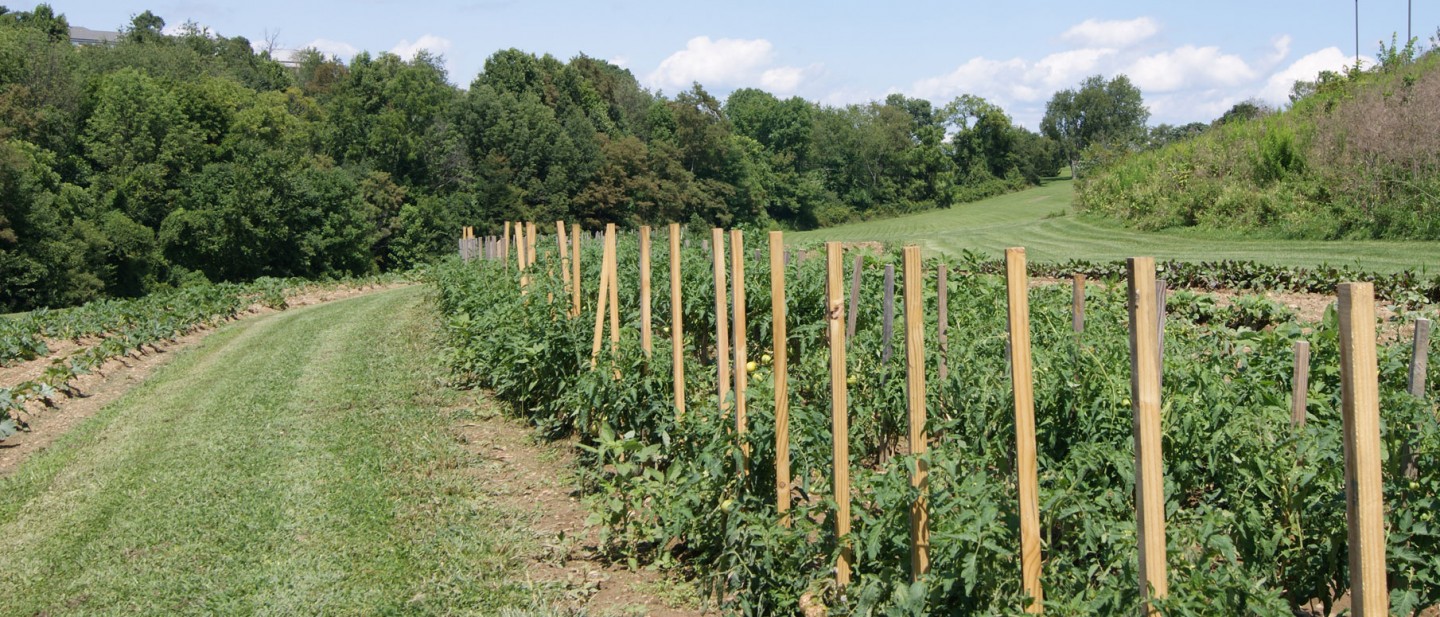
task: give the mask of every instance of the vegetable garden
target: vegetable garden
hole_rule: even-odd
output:
[[[1003,277],[992,263],[921,261],[916,250],[869,252],[828,244],[823,252],[786,247],[772,234],[767,258],[739,232],[683,242],[676,227],[652,248],[648,233],[594,239],[560,225],[550,241],[539,241],[531,224],[512,236],[461,238],[461,256],[430,273],[446,317],[454,368],[465,383],[486,388],[549,436],[579,436],[584,488],[614,560],[677,569],[703,582],[727,608],[745,614],[828,611],[857,614],[996,613],[1107,614],[1291,614],[1349,603],[1356,615],[1415,613],[1440,604],[1440,533],[1433,518],[1440,503],[1440,430],[1429,392],[1428,340],[1398,338],[1377,347],[1371,285],[1339,285],[1340,302],[1318,324],[1297,323],[1281,308],[1253,300],[1219,308],[1191,292],[1156,293],[1154,262],[1136,258],[1123,279],[1111,270],[1072,285],[1029,285],[1024,261],[1022,251],[1008,252]],[[650,285],[652,262],[671,265],[671,285]]]

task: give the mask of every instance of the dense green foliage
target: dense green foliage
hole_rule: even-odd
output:
[[[1108,80],[1099,74],[1084,80],[1078,89],[1067,89],[1055,93],[1047,104],[1041,127],[1044,134],[1057,142],[1073,171],[1081,169],[1080,160],[1082,153],[1091,148],[1126,148],[1141,144],[1147,134],[1146,124],[1149,114],[1140,91],[1125,75],[1118,75]]]
[[[618,354],[602,351],[599,370],[589,370],[593,309],[573,320],[543,298],[566,295],[556,282],[540,276],[527,296],[497,262],[449,263],[432,274],[453,345],[452,361],[461,380],[487,389],[549,435],[577,434],[588,456],[581,462],[596,520],[609,528],[608,546],[617,559],[675,565],[721,588],[731,608],[748,615],[794,611],[802,595],[812,591],[833,607],[841,602],[829,585],[837,549],[832,521],[828,357],[824,340],[823,259],[796,259],[787,267],[792,459],[796,508],[791,529],[779,525],[774,507],[774,421],[769,366],[752,373],[749,408],[750,474],[741,477],[732,420],[716,411],[714,366],[710,362],[714,295],[707,255],[696,249],[682,255],[688,413],[678,420],[672,407],[669,339],[658,333],[654,357],[646,360],[637,343],[636,248],[626,241],[620,251],[622,339]],[[1281,307],[1262,299],[1221,308],[1189,292],[1174,294],[1165,338],[1164,461],[1171,597],[1160,605],[1166,615],[1283,614],[1315,597],[1328,605],[1348,589],[1336,319],[1301,327]],[[857,577],[845,600],[854,614],[1019,614],[1025,605],[1020,587],[1013,411],[1005,358],[1005,284],[996,276],[959,271],[950,275],[948,381],[937,378],[939,352],[931,343],[927,359],[932,574],[908,587],[907,508],[914,495],[906,473],[915,461],[896,448],[904,432],[903,351],[882,362],[881,267],[896,257],[866,258],[857,335],[849,343],[851,443]],[[1047,615],[1134,614],[1139,603],[1133,499],[1133,446],[1124,289],[1092,285],[1084,336],[1071,333],[1068,286],[1041,286],[1030,290]],[[1440,494],[1440,429],[1432,404],[1404,393],[1409,349],[1394,343],[1380,349],[1387,513],[1392,609],[1398,614],[1440,603],[1440,532],[1433,519]],[[752,360],[770,345],[769,262],[749,262],[746,269],[748,338]],[[1302,338],[1313,344],[1307,426],[1295,431],[1288,420],[1292,343]],[[1401,443],[1408,443],[1420,463],[1419,477],[1409,481],[1399,472]],[[668,327],[668,287],[655,289],[657,327]],[[589,247],[583,258],[586,282],[598,280],[598,247]],[[932,342],[936,313],[932,277],[924,309]],[[655,263],[669,260],[661,242]],[[1430,384],[1440,375],[1432,362]]]
[[[1240,105],[1202,136],[1131,156],[1094,153],[1101,170],[1081,179],[1076,189],[1079,209],[1116,218],[1145,230],[1190,226],[1243,231],[1274,238],[1440,240],[1440,50],[1440,36],[1427,51],[1419,52],[1414,41],[1402,47],[1382,45],[1379,61],[1366,70],[1353,69],[1344,74],[1324,73],[1316,82],[1297,82],[1289,109],[1279,114]]]
[[[494,234],[502,220],[573,220],[591,229],[609,223],[662,222],[807,228],[858,218],[944,206],[1016,189],[1058,172],[1057,150],[1052,141],[1014,125],[999,107],[969,95],[943,107],[903,96],[838,108],[746,89],[722,102],[698,85],[670,96],[647,91],[628,70],[582,55],[565,62],[512,49],[496,52],[466,90],[451,84],[439,57],[361,53],[347,63],[307,49],[289,69],[241,37],[225,38],[188,23],[177,36],[163,34],[164,21],[148,11],[136,17],[115,45],[77,47],[68,42],[66,20],[42,4],[33,11],[0,14],[0,281],[0,311],[78,304],[100,296],[136,296],[193,280],[240,281],[260,276],[339,276],[412,265],[449,251],[461,225]]]
[[[256,303],[274,309],[286,309],[290,297],[319,288],[343,285],[370,285],[399,279],[402,275],[395,273],[358,280],[347,279],[322,285],[299,279],[277,279],[264,277],[248,283],[193,284],[177,290],[156,293],[137,299],[100,300],[73,308],[50,311],[42,309],[24,315],[0,317],[0,366],[50,356],[52,343],[72,340],[79,348],[51,359],[40,378],[0,388],[0,441],[24,427],[27,414],[34,411],[34,403],[53,408],[61,394],[80,395],[70,384],[74,378],[96,371],[110,359],[133,354],[137,356],[199,329],[213,326],[233,318]]]

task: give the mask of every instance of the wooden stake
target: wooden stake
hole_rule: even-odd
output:
[[[501,250],[502,258],[505,262],[505,268],[508,272],[509,262],[509,251],[511,236],[511,227],[512,223],[510,221],[506,221],[504,225],[504,243]]]
[[[717,382],[719,406],[723,414],[728,409],[728,398],[731,386],[730,363],[728,302],[724,256],[724,232],[719,228],[712,228],[711,249],[714,276],[715,292],[716,338],[715,342],[718,377]]]
[[[1408,392],[1414,397],[1424,399],[1426,392],[1426,382],[1428,367],[1428,360],[1429,344],[1432,322],[1428,319],[1417,319],[1415,326],[1415,330],[1408,383]]]
[[[677,420],[683,417],[685,410],[685,390],[682,297],[680,263],[681,265],[680,227],[678,223],[669,223],[669,233],[670,293],[672,361],[672,377]]]
[[[640,296],[641,346],[647,360],[652,355],[653,347],[652,337],[651,290],[651,228],[647,226],[641,226],[639,234],[640,254],[639,258]]]
[[[948,381],[948,264],[942,263],[938,266],[937,281],[937,339],[941,353],[939,361],[939,378],[943,387]]]
[[[618,346],[620,338],[620,324],[618,310],[618,253],[617,249],[618,235],[615,224],[610,223],[606,225],[604,250],[607,254],[608,264],[606,275],[608,279],[608,298],[610,322],[610,338],[612,354],[618,352]],[[620,378],[617,371],[616,379]]]
[[[1428,356],[1431,321],[1423,318],[1416,320],[1407,390],[1409,394],[1418,399],[1425,400],[1426,381],[1428,366]],[[1410,440],[1402,442],[1401,459],[1401,467],[1404,477],[1412,480],[1418,478],[1419,470]]]
[[[882,293],[883,301],[882,328],[882,356],[881,361],[882,375],[887,375],[889,371],[889,362],[893,354],[893,333],[895,306],[894,284],[895,280],[895,269],[893,264],[886,264],[884,271],[884,289]]]
[[[572,314],[577,317],[582,314],[582,292],[581,269],[581,232],[579,224],[575,223],[571,227],[570,241],[571,245],[571,272]]]
[[[735,424],[736,436],[742,455],[742,476],[748,468],[750,450],[746,436],[746,417],[747,407],[746,394],[748,382],[747,313],[745,290],[743,236],[741,231],[732,229],[730,233],[731,265],[733,314],[734,364]]]
[[[556,220],[558,251],[561,263],[562,281],[567,289],[570,285],[571,278],[570,265],[570,258],[568,248],[567,236],[565,222]]]
[[[910,454],[915,457],[916,465],[911,478],[912,487],[919,492],[910,510],[911,562],[912,581],[917,581],[929,572],[928,487],[928,465],[923,458],[927,448],[924,330],[923,278],[920,250],[918,246],[908,246],[903,249],[904,318],[907,377],[907,399]]]
[[[1148,599],[1168,596],[1161,440],[1161,411],[1159,351],[1154,259],[1148,256],[1128,259],[1131,360],[1132,370],[1131,390],[1135,417],[1134,423],[1136,460],[1136,495],[1141,597],[1145,599],[1146,613],[1153,612]]]
[[[1015,413],[1016,449],[1019,495],[1022,579],[1023,590],[1033,599],[1026,612],[1038,613],[1043,611],[1043,590],[1041,584],[1040,528],[1038,510],[1038,489],[1031,346],[1029,325],[1028,284],[1025,249],[1016,247],[1006,249],[1006,263],[1011,375]]]
[[[1349,560],[1353,614],[1357,617],[1377,617],[1389,614],[1385,558],[1386,542],[1381,465],[1383,455],[1380,435],[1378,381],[1373,283],[1345,283],[1338,286],[1345,469]]]
[[[836,504],[836,531],[840,554],[836,566],[836,581],[841,595],[849,584],[854,557],[850,536],[850,486],[848,464],[848,392],[846,378],[846,362],[845,313],[843,285],[843,249],[839,242],[827,242],[827,329],[830,354],[834,500]]]
[[[528,235],[524,226],[521,222],[516,222],[516,234],[515,238],[516,242],[517,267],[520,274],[520,280],[521,294],[524,295],[528,292],[529,277],[527,272],[529,263],[528,252]]]
[[[1086,274],[1075,274],[1072,278],[1072,329],[1077,334],[1083,333],[1085,324]]]
[[[857,327],[858,307],[863,259],[863,255],[855,254],[849,297],[849,309],[846,333],[846,344],[854,337]]]
[[[1293,346],[1294,352],[1294,361],[1292,385],[1291,426],[1298,428],[1306,425],[1308,401],[1308,382],[1310,358],[1310,344],[1306,341],[1296,341]]]
[[[526,250],[527,267],[535,264],[537,260],[537,239],[536,226],[534,222],[526,222],[527,247]]]
[[[785,288],[785,254],[782,231],[770,231],[769,237],[772,313],[772,333],[773,343],[772,358],[775,417],[777,511],[781,514],[781,526],[790,527],[790,520],[788,514],[791,503],[789,436],[788,362],[787,311]]]
[[[602,261],[597,294],[596,311],[591,363],[592,370],[596,367],[599,353],[601,349],[605,322],[606,311],[609,295],[609,279],[608,275],[610,255],[608,249],[602,251]]]

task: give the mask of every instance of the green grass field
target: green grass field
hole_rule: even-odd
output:
[[[1318,241],[1231,238],[1190,233],[1149,233],[1126,229],[1110,221],[1076,215],[1070,207],[1074,184],[1069,180],[1055,180],[1037,188],[950,208],[890,219],[869,221],[802,233],[787,234],[787,241],[805,243],[825,241],[876,241],[900,244],[917,244],[928,251],[955,254],[968,248],[1000,257],[1006,247],[1024,246],[1031,261],[1064,261],[1070,259],[1106,261],[1142,256],[1189,261],[1248,260],[1275,265],[1312,266],[1324,263],[1384,272],[1422,268],[1431,273],[1440,268],[1440,242]]]
[[[473,460],[450,431],[459,393],[439,385],[442,372],[430,334],[434,317],[419,286],[297,309],[229,325],[178,356],[139,386],[0,480],[0,534],[7,542],[0,554],[0,596],[8,615],[255,614],[293,615],[494,614],[549,601],[528,586],[520,554],[535,548],[525,515],[491,504],[473,475]]]

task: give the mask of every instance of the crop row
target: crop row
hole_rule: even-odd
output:
[[[748,614],[791,612],[822,605],[856,614],[1020,614],[1028,604],[1021,582],[1014,406],[1007,359],[1006,282],[982,268],[957,268],[946,280],[948,348],[926,347],[926,367],[930,529],[930,572],[912,585],[908,512],[918,494],[908,475],[918,462],[902,446],[906,427],[904,350],[885,336],[885,266],[897,262],[891,252],[863,257],[856,331],[848,341],[853,527],[844,545],[835,538],[824,260],[797,258],[785,265],[792,504],[787,526],[778,510],[772,368],[761,357],[749,374],[747,431],[738,434],[717,386],[716,292],[710,255],[695,242],[681,252],[680,322],[671,322],[668,285],[651,289],[656,329],[684,332],[685,415],[676,414],[669,338],[657,335],[652,355],[640,348],[639,250],[628,238],[618,248],[621,334],[615,351],[602,345],[597,370],[591,370],[600,248],[587,240],[580,256],[585,310],[573,317],[554,251],[543,251],[522,294],[514,261],[454,261],[431,272],[451,342],[450,359],[461,381],[487,389],[549,436],[579,435],[586,492],[614,559],[677,568],[708,584],[731,609]],[[1155,605],[1166,614],[1290,614],[1316,600],[1328,609],[1349,590],[1337,318],[1331,311],[1319,324],[1297,324],[1278,312],[1259,319],[1189,319],[1177,309],[1165,325],[1162,436],[1170,595]],[[1056,615],[1133,614],[1139,606],[1127,301],[1121,286],[1089,286],[1084,333],[1073,332],[1070,288],[1041,285],[1029,290],[1045,611]],[[1440,604],[1440,530],[1432,519],[1440,500],[1440,431],[1429,398],[1406,393],[1410,349],[1396,342],[1379,348],[1390,605],[1397,615]],[[770,346],[772,328],[768,261],[746,259],[744,334],[754,351]],[[1291,425],[1292,346],[1302,339],[1312,349],[1305,424]],[[895,314],[921,309],[929,338],[938,328],[937,262],[930,261],[921,307],[896,306]],[[831,570],[843,547],[855,553],[854,582],[838,590]],[[653,250],[662,278],[669,251],[662,241]],[[1402,450],[1417,466],[1409,477],[1401,470]]]
[[[101,300],[70,309],[36,311],[20,316],[0,317],[0,365],[50,356],[55,341],[72,340],[77,349],[51,360],[39,378],[0,388],[0,441],[26,427],[27,404],[34,402],[47,408],[54,407],[62,395],[77,395],[71,384],[76,377],[92,373],[112,358],[143,353],[147,349],[233,318],[256,303],[270,308],[285,309],[289,298],[310,290],[329,286],[375,284],[396,275],[319,283],[296,279],[263,278],[247,284],[224,283],[195,285],[130,300]]]

